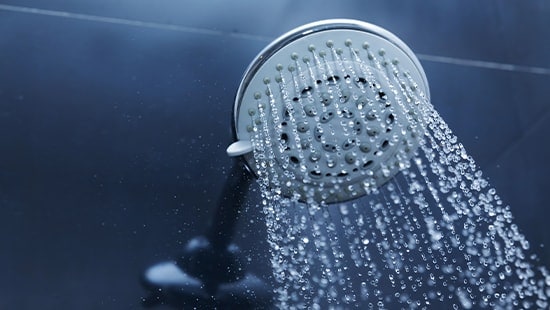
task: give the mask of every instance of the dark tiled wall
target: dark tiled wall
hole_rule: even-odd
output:
[[[0,1],[0,227],[1,263],[5,270],[0,283],[0,309],[137,309],[143,292],[136,280],[145,266],[172,256],[187,239],[201,231],[210,218],[230,163],[224,149],[231,139],[230,118],[233,97],[242,73],[253,57],[271,39],[300,24],[319,19],[339,17],[356,18],[375,23],[396,33],[420,56],[431,84],[432,101],[503,197],[510,204],[520,226],[543,262],[550,263],[548,248],[538,248],[542,242],[550,246],[547,203],[550,174],[549,163],[550,105],[548,87],[550,83],[550,5],[545,1],[513,2],[491,1],[317,1],[313,2],[279,1],[271,3],[244,0],[238,3],[191,1],[37,1]],[[251,206],[242,220],[238,241],[254,262],[250,268],[262,272],[268,264],[262,234],[260,211]]]

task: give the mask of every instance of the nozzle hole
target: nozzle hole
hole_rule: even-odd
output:
[[[292,111],[291,111],[287,108],[285,108],[283,113],[283,117],[285,120],[289,120],[290,118],[290,114],[291,116]]]
[[[390,125],[394,123],[395,119],[395,115],[392,113],[391,113],[387,116],[386,123]]]
[[[373,163],[373,161],[371,160],[366,161],[368,162],[363,163],[362,167],[365,169],[369,168]]]
[[[348,175],[349,174],[345,171],[342,171],[338,173],[337,176],[340,177],[344,177]]]
[[[322,175],[320,171],[316,170],[311,170],[309,173],[310,176],[314,178],[320,178]]]
[[[337,151],[337,147],[335,145],[328,143],[327,143],[323,145],[324,150],[330,152],[335,152]]]
[[[359,77],[355,79],[355,83],[359,88],[363,88],[367,83],[367,80],[363,77]]]
[[[337,83],[340,79],[340,77],[336,75],[331,76],[327,77],[327,82],[330,84],[328,85],[333,85]]]
[[[288,141],[288,134],[286,133],[282,133],[281,136],[281,141],[283,141],[285,143],[289,142]]]
[[[306,97],[312,93],[313,91],[313,87],[309,86],[306,86],[301,92],[301,94],[302,98]]]

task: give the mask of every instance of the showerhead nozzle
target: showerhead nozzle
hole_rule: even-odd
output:
[[[237,141],[226,150],[230,156],[243,156],[250,170],[258,176],[263,168],[258,160],[263,160],[272,175],[270,186],[280,188],[282,195],[305,201],[332,203],[344,201],[364,195],[382,185],[404,168],[418,147],[422,134],[414,109],[409,109],[415,96],[429,98],[428,84],[421,65],[410,49],[398,38],[386,30],[365,22],[338,19],[316,22],[295,29],[275,40],[258,55],[246,71],[237,93],[234,108],[234,128]]]

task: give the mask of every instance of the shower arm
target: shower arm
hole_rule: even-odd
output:
[[[218,199],[218,204],[211,222],[204,233],[191,239],[187,244],[177,261],[179,268],[204,282],[207,291],[215,292],[220,284],[237,281],[245,276],[244,269],[240,260],[238,247],[230,241],[232,241],[248,188],[252,180],[250,173],[244,169],[244,163],[237,157],[234,161],[228,177],[225,182],[222,192]]]
[[[253,177],[250,172],[246,171],[244,164],[240,158],[233,158],[233,165],[229,173],[218,201],[218,205],[207,231],[205,235],[210,242],[214,249],[225,250],[229,245],[235,233],[235,229],[250,185],[253,181]]]
[[[235,156],[232,167],[229,173],[218,201],[218,205],[210,224],[204,233],[189,240],[183,251],[179,254],[175,262],[167,262],[154,265],[147,270],[142,278],[142,283],[150,292],[150,296],[143,300],[143,304],[150,307],[160,304],[168,304],[178,308],[191,305],[209,308],[232,308],[244,306],[251,308],[269,308],[272,302],[271,287],[255,275],[247,271],[240,260],[238,248],[232,241],[248,188],[252,182],[253,176],[246,168],[240,156]]]

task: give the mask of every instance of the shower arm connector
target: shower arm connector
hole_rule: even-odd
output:
[[[214,216],[206,232],[191,239],[177,258],[175,262],[166,262],[157,264],[147,269],[142,278],[142,282],[146,289],[150,292],[150,296],[143,300],[144,306],[154,306],[160,304],[166,304],[178,308],[191,305],[209,308],[266,307],[271,304],[272,298],[271,289],[266,283],[250,272],[246,272],[240,261],[238,247],[230,241],[233,237],[240,212],[253,177],[246,169],[241,159],[238,155],[234,160],[233,166],[220,196]]]

